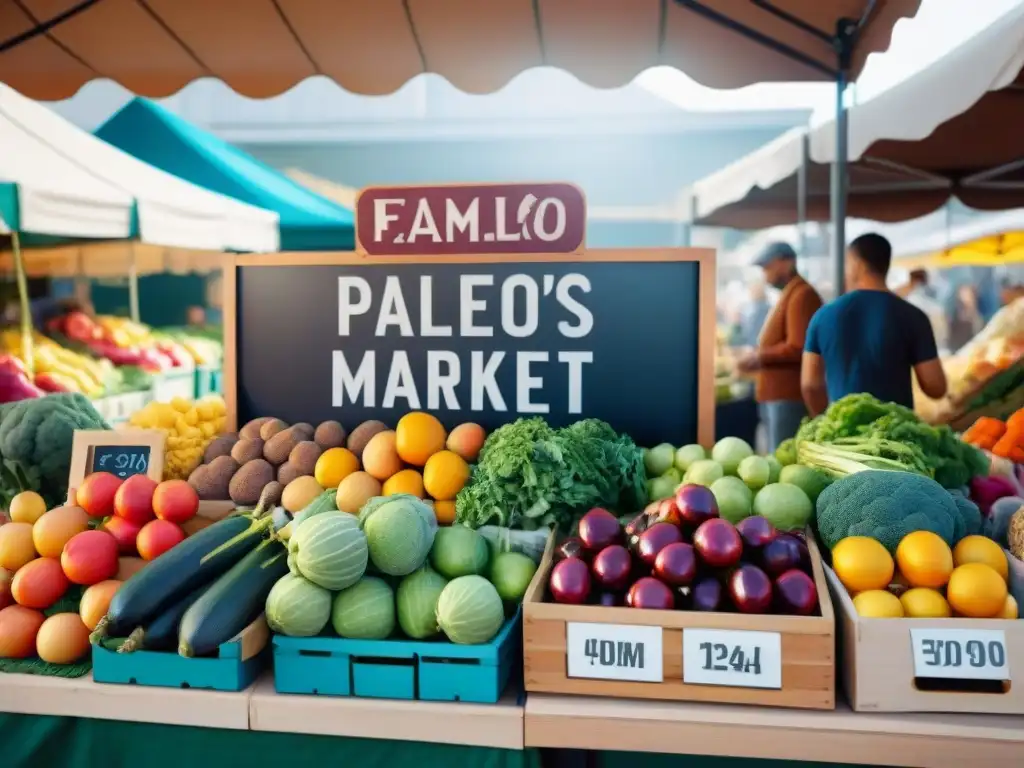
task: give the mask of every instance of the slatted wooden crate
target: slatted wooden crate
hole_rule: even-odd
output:
[[[615,697],[746,704],[813,709],[835,709],[835,619],[819,552],[808,536],[814,579],[820,601],[820,616],[759,615],[652,610],[586,605],[565,605],[552,602],[547,594],[548,579],[553,564],[554,540],[549,540],[542,563],[524,599],[524,671],[526,691]],[[778,688],[684,682],[683,646],[686,632],[701,630],[768,633],[770,644],[778,648]],[[568,675],[568,625],[613,625],[627,629],[646,627],[661,631],[660,681],[597,679]],[[754,639],[763,635],[732,635]]]

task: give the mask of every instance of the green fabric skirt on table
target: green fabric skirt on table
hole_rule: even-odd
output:
[[[80,718],[0,714],[0,767],[5,768],[193,768],[307,768],[331,768],[338,766],[373,768],[540,768],[539,752],[413,742],[212,729]]]

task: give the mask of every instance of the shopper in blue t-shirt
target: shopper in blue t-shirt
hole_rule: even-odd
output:
[[[851,291],[826,305],[814,315],[807,332],[801,370],[801,389],[811,415],[822,413],[829,403],[851,393],[868,393],[881,400],[913,407],[912,373],[916,374],[921,390],[932,399],[946,395],[947,382],[937,351],[934,334],[927,317],[921,310],[890,292],[886,286],[886,277],[891,261],[891,245],[881,234],[866,234],[854,240],[847,251],[845,281]]]

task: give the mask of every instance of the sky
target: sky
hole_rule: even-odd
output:
[[[894,29],[892,45],[886,53],[869,57],[852,97],[861,103],[931,64],[946,52],[982,30],[1003,14],[1024,0],[923,0],[919,12],[913,19],[900,21]],[[812,124],[834,116],[834,87],[826,83],[787,83],[758,85],[730,91],[715,90],[702,86],[675,69],[660,66],[641,74],[635,82],[655,95],[685,109],[695,111],[734,111],[768,109],[803,108],[813,110]]]

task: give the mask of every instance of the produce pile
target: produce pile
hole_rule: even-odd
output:
[[[291,637],[307,637],[325,634],[344,638],[382,640],[399,637],[425,641],[443,636],[457,644],[489,643],[500,631],[507,615],[515,612],[538,566],[530,557],[518,552],[496,550],[479,532],[460,525],[439,528],[432,508],[416,495],[400,493],[368,499],[356,515],[336,509],[334,493],[326,492],[280,532],[288,543],[288,574],[278,579],[266,599],[266,618],[273,631]]]
[[[181,526],[197,514],[199,500],[189,485],[180,479],[157,483],[142,474],[123,480],[104,471],[88,476],[76,493],[75,503],[48,510],[41,496],[30,491],[15,496],[10,508],[12,522],[0,526],[0,659],[36,659],[48,665],[77,665],[89,654],[89,633],[97,628],[122,584],[118,577],[122,556],[140,556],[147,561],[155,560],[186,539]],[[81,675],[88,669],[88,664],[75,667]],[[22,671],[34,671],[30,664]]]
[[[981,417],[960,437],[964,442],[1018,464],[1024,464],[1024,408],[1016,411],[1004,421],[991,417]]]
[[[831,404],[824,414],[805,422],[798,431],[793,444],[784,444],[775,455],[788,454],[804,465],[817,468],[837,478],[867,469],[894,470],[917,473],[933,479],[946,488],[957,489],[966,487],[973,477],[988,475],[988,460],[979,450],[961,441],[949,426],[932,426],[925,423],[911,410],[893,403],[884,403],[869,395],[857,394],[847,396]]]
[[[748,443],[736,437],[725,437],[718,441],[709,453],[700,445],[692,444],[676,449],[666,442],[644,452],[648,497],[654,501],[673,497],[681,483],[707,486],[714,496],[721,517],[734,524],[752,515],[765,517],[779,530],[800,531],[812,521],[814,502],[831,480],[825,474],[809,467],[793,464],[785,466],[774,456],[757,456]]]
[[[231,500],[240,505],[252,505],[266,493],[270,504],[280,504],[293,515],[303,509],[326,490],[335,490],[337,509],[356,515],[369,498],[404,493],[430,500],[439,521],[449,524],[455,517],[454,500],[469,478],[471,466],[484,442],[484,431],[476,424],[461,424],[448,433],[433,415],[413,411],[400,419],[393,431],[380,421],[367,421],[349,433],[337,421],[327,421],[316,427],[302,423],[290,426],[279,419],[264,417],[253,419],[236,434],[218,435],[204,450],[203,463],[190,474],[189,481],[203,500]]]
[[[208,395],[194,402],[178,397],[172,399],[169,403],[151,402],[130,417],[129,425],[136,428],[158,430],[166,435],[163,477],[169,479],[186,479],[198,467],[215,436],[224,429],[226,422],[226,405],[221,395]]]
[[[623,526],[619,519],[603,508],[592,509],[580,520],[578,535],[561,543],[558,561],[552,568],[547,586],[554,601],[569,604],[595,603],[605,606],[626,606],[636,609],[714,611],[732,610],[749,614],[771,613],[809,615],[818,611],[818,592],[811,574],[810,552],[800,535],[779,532],[764,516],[748,516],[735,525],[721,517],[713,493],[703,485],[683,484],[674,497],[652,504],[646,511]]]
[[[190,370],[196,365],[195,358],[184,345],[172,337],[155,335],[149,327],[126,318],[110,316],[100,316],[93,318],[81,311],[74,311],[49,320],[45,330],[47,335],[67,346],[71,346],[108,360],[118,366],[136,366],[150,373],[158,373],[174,369]]]
[[[7,402],[39,396],[49,392],[75,392],[94,398],[104,395],[117,386],[119,378],[112,364],[65,348],[54,341],[40,334],[34,334],[32,350],[32,357],[34,376],[28,375],[27,356],[22,346],[22,337],[20,331],[6,328],[0,334],[0,345],[12,360],[4,359],[1,367],[9,371],[12,365],[22,374],[17,383],[21,384],[21,388],[14,388],[9,385],[0,390],[0,401]]]
[[[456,497],[456,521],[473,528],[491,525],[528,530],[556,527],[568,532],[587,509],[599,505],[631,513],[641,509],[647,501],[642,453],[628,436],[618,434],[605,422],[595,419],[584,419],[561,429],[554,430],[541,418],[520,419],[494,431],[484,443],[469,481]]]

